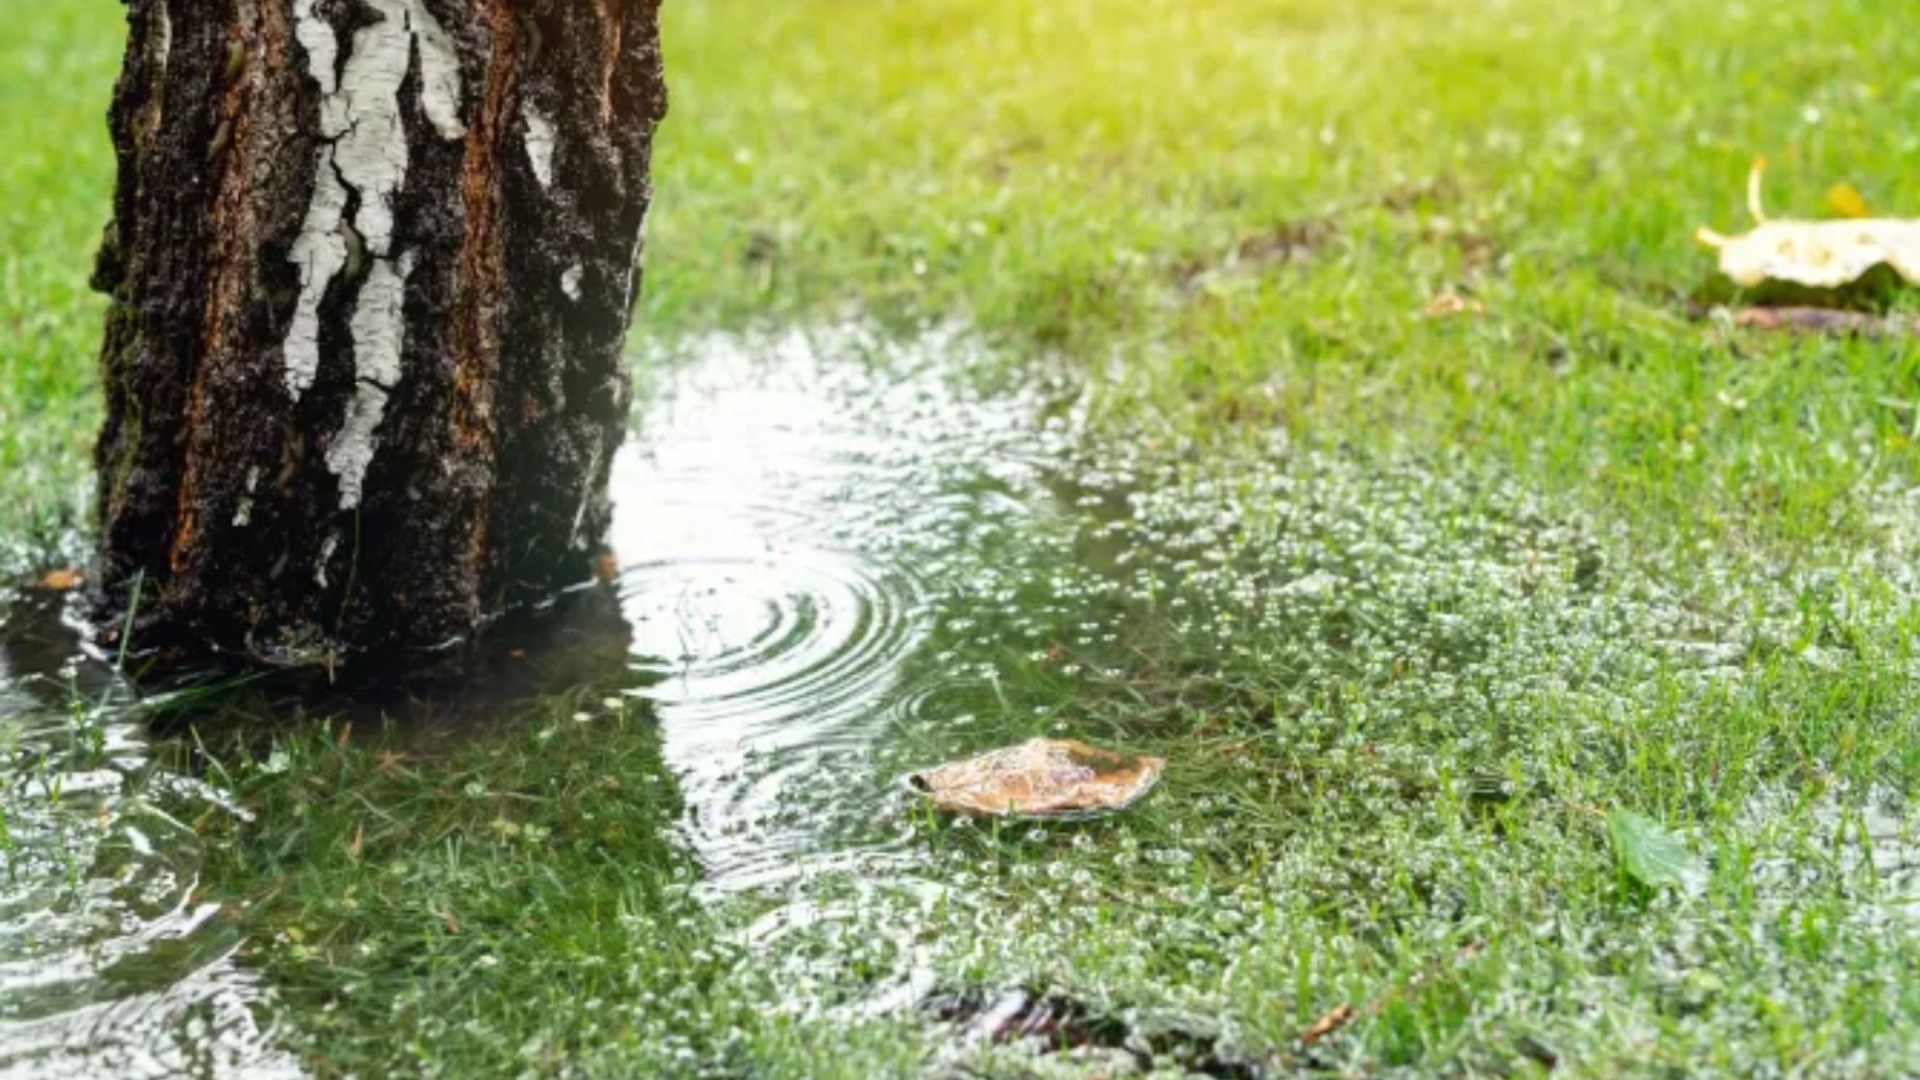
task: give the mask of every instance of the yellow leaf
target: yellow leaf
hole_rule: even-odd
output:
[[[1828,207],[1838,215],[1847,218],[1860,219],[1869,217],[1871,212],[1864,198],[1856,188],[1845,182],[1839,182],[1832,185],[1825,194],[1825,200]]]
[[[1748,178],[1748,202],[1757,227],[1744,234],[1725,235],[1705,226],[1695,232],[1699,243],[1718,252],[1721,271],[1742,287],[1751,288],[1767,282],[1783,282],[1819,289],[1840,288],[1885,264],[1909,283],[1920,284],[1920,219],[1856,219],[1820,221],[1768,220],[1761,203],[1761,181],[1766,161],[1756,158]],[[1828,192],[1829,203],[1846,212],[1866,213],[1865,202],[1852,187],[1841,183]]]
[[[1920,220],[1863,219],[1843,221],[1769,221],[1744,234],[1725,236],[1705,227],[1695,234],[1702,244],[1718,251],[1721,271],[1742,287],[1753,288],[1769,281],[1789,283],[1817,289],[1832,289],[1846,286],[1881,264],[1889,267],[1910,283],[1920,284]]]

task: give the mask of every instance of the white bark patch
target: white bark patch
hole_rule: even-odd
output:
[[[363,498],[365,479],[378,447],[377,435],[390,394],[401,378],[405,332],[404,305],[406,285],[414,264],[411,252],[397,260],[376,259],[362,288],[351,323],[355,359],[356,393],[343,426],[330,443],[326,458],[329,469],[339,478],[341,510],[355,509]]]
[[[408,164],[408,150],[398,93],[412,60],[412,38],[399,0],[373,0],[382,18],[356,31],[337,92],[322,100],[321,133],[334,140],[333,163],[344,183],[361,197],[353,224],[366,241],[369,254],[383,258],[392,254],[392,198],[404,182]]]
[[[314,195],[303,227],[291,250],[290,260],[300,268],[301,289],[284,347],[288,389],[296,401],[311,387],[319,366],[319,309],[327,287],[346,265],[349,249],[341,230],[348,194],[332,164],[332,148],[327,146],[320,151]]]
[[[254,497],[260,477],[260,470],[257,466],[249,468],[246,479],[245,493],[239,502],[233,525],[238,528],[250,527],[254,505]]]
[[[557,142],[555,127],[540,111],[528,105],[524,111],[526,130],[525,142],[531,164],[536,177],[543,189],[551,189],[554,180],[553,165]]]
[[[452,39],[419,0],[408,0],[408,19],[421,57],[423,111],[443,139],[452,140],[463,138],[468,132],[460,116],[462,95],[458,60]]]
[[[320,589],[326,589],[329,584],[327,569],[329,563],[337,550],[340,539],[339,535],[335,533],[328,536],[323,542],[316,567],[315,580]]]
[[[153,5],[156,15],[154,27],[154,52],[161,75],[165,76],[170,60],[172,41],[172,25],[169,11],[165,1]]]
[[[393,196],[403,188],[408,166],[408,151],[399,91],[418,52],[422,74],[422,108],[439,134],[450,141],[467,133],[459,117],[461,96],[458,63],[450,37],[418,0],[368,0],[381,18],[355,31],[344,69],[339,69],[339,42],[330,24],[314,14],[315,0],[295,0],[296,37],[307,54],[309,75],[322,91],[320,131],[329,142],[318,157],[314,198],[291,258],[302,270],[301,292],[285,346],[289,390],[296,401],[312,384],[319,366],[318,311],[328,287],[346,265],[347,248],[341,227],[350,223],[363,239],[368,255],[377,261],[393,256]],[[343,219],[349,190],[359,196],[359,207],[351,223]]]
[[[313,14],[316,0],[294,0],[295,37],[308,56],[308,71],[324,95],[331,96],[337,89],[336,71],[338,55],[338,42],[331,25]]]
[[[560,281],[561,289],[568,299],[576,302],[581,299],[581,285],[584,272],[581,264],[576,263],[563,273]]]

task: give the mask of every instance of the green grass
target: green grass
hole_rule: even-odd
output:
[[[988,1076],[1097,1075],[1100,1065],[956,1041],[909,1011],[866,1017],[856,1007],[915,957],[946,987],[1033,985],[1112,1011],[1217,1017],[1245,1053],[1284,1073],[1523,1075],[1550,1052],[1569,1075],[1901,1075],[1920,1048],[1909,802],[1920,776],[1912,526],[1920,354],[1911,341],[1803,339],[1735,331],[1693,310],[1712,278],[1692,228],[1741,226],[1748,160],[1766,154],[1773,212],[1818,215],[1829,183],[1852,182],[1881,213],[1920,213],[1920,50],[1892,0],[1758,4],[1425,0],[898,0],[671,0],[665,18],[674,110],[662,134],[640,338],[670,341],[861,314],[898,328],[957,320],[993,345],[974,376],[1001,389],[1049,378],[1092,389],[1075,459],[1097,501],[973,536],[926,536],[917,555],[948,573],[918,672],[996,670],[997,683],[952,691],[940,708],[988,718],[966,729],[929,722],[874,749],[873,777],[1064,724],[1080,735],[1168,756],[1165,789],[1119,822],[999,831],[909,819],[920,876],[951,890],[930,912],[902,884],[834,874],[798,892],[840,916],[753,952],[744,932],[795,895],[704,898],[671,826],[681,812],[648,720],[591,692],[457,747],[406,756],[401,732],[342,744],[320,723],[214,747],[214,780],[255,813],[250,824],[208,816],[210,893],[231,902],[307,1061],[322,1075],[587,1075],[874,1076],[973,1068]],[[114,6],[58,0],[0,25],[0,524],[17,567],[60,557],[85,477],[100,306],[84,289],[111,179],[101,118],[120,43]],[[1649,889],[1624,872],[1606,823],[1624,809],[1665,822],[1707,869],[1698,891]],[[1480,301],[1481,315],[1425,320],[1422,307],[1447,290]],[[1311,1048],[1296,1037],[1344,1001],[1359,1017]],[[797,794],[797,813],[828,813],[829,791]]]
[[[123,40],[112,9],[69,2],[44,8],[0,31],[0,65],[8,76],[0,85],[0,264],[0,474],[5,476],[4,509],[0,509],[0,561],[15,572],[34,557],[44,558],[50,546],[77,522],[93,427],[98,417],[94,363],[103,310],[87,289],[93,254],[110,209],[113,164],[105,127],[106,102]]]
[[[1829,183],[1850,180],[1886,213],[1920,206],[1911,123],[1920,89],[1894,76],[1903,44],[1878,31],[1888,12],[1873,3],[1768,6],[1739,16],[1719,2],[1585,7],[1575,19],[1560,5],[1242,3],[1069,2],[1038,5],[926,2],[872,9],[788,5],[743,30],[726,4],[684,4],[668,18],[677,113],[666,134],[646,317],[656,327],[795,315],[851,300],[872,311],[970,318],[989,333],[1081,363],[1125,365],[1109,409],[1162,415],[1182,430],[1284,424],[1314,432],[1417,431],[1427,440],[1482,444],[1616,504],[1800,539],[1824,528],[1855,475],[1818,451],[1835,432],[1870,431],[1894,458],[1908,455],[1912,398],[1914,350],[1738,341],[1688,319],[1684,297],[1709,280],[1710,260],[1689,239],[1696,224],[1741,225],[1748,160],[1769,155],[1773,210],[1814,214]],[[1235,250],[1309,225],[1326,235],[1301,265],[1232,265]],[[1447,288],[1482,298],[1489,317],[1462,323],[1418,320],[1423,304]]]
[[[1767,154],[1774,212],[1818,213],[1826,186],[1846,179],[1884,213],[1920,206],[1911,123],[1920,89],[1900,76],[1904,46],[1880,3],[1796,4],[1734,12],[1719,2],[1599,6],[1572,18],[1556,4],[1519,2],[1491,15],[1478,3],[1119,2],[798,4],[752,13],[712,0],[667,7],[674,118],[664,131],[641,334],[673,336],[718,325],[784,321],[852,305],[890,319],[962,317],[1026,354],[1126,368],[1106,405],[1204,431],[1276,424],[1337,434],[1382,428],[1489,447],[1617,504],[1798,540],[1828,527],[1858,469],[1820,452],[1835,433],[1871,432],[1885,457],[1906,460],[1915,426],[1913,349],[1738,339],[1687,318],[1684,297],[1708,282],[1710,261],[1689,239],[1696,224],[1741,225],[1748,160]],[[111,178],[101,115],[118,53],[114,12],[63,1],[0,33],[9,79],[1,94],[0,324],[10,332],[0,410],[10,535],[72,519],[88,427],[99,308],[84,290]],[[1302,228],[1321,239],[1295,263],[1237,262],[1235,252]],[[1417,312],[1444,289],[1471,293],[1489,305],[1485,319],[1423,322]]]

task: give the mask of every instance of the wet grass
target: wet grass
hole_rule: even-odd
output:
[[[934,632],[907,672],[939,689],[869,760],[785,792],[783,813],[832,821],[848,794],[942,757],[1037,734],[1068,734],[1168,756],[1163,790],[1120,820],[1068,825],[978,825],[927,818],[902,799],[883,816],[912,825],[911,842],[874,865],[835,866],[765,890],[702,897],[690,854],[659,838],[676,815],[651,726],[622,695],[572,702],[454,750],[406,759],[398,732],[347,741],[315,726],[220,761],[257,762],[220,781],[254,818],[216,836],[214,878],[250,897],[242,919],[323,1074],[395,1067],[443,1075],[570,1066],[579,1074],[1093,1076],[1140,1060],[1132,1044],[1229,1075],[1530,1071],[1554,1061],[1577,1075],[1768,1072],[1867,1076],[1915,1049],[1915,829],[1908,788],[1920,760],[1910,671],[1916,619],[1894,549],[1880,571],[1834,549],[1809,555],[1823,566],[1778,575],[1724,552],[1636,566],[1630,539],[1474,463],[1318,451],[1178,466],[1117,451],[1075,502],[1014,531],[983,512],[973,536],[921,537],[921,558],[942,566]],[[1101,1037],[996,1041],[932,1022],[941,1002],[1013,988],[1049,998]],[[1609,838],[1609,817],[1626,809],[1665,823],[1703,868],[1691,887],[1651,888],[1633,878]],[[1300,1037],[1344,1006],[1352,1018],[1308,1044]],[[1118,558],[1092,566],[1071,557],[1100,541]]]
[[[950,755],[1059,732],[1168,756],[1164,789],[1119,822],[991,828],[925,819],[899,794],[882,815],[911,838],[879,874],[853,867],[727,898],[704,895],[656,728],[626,686],[579,692],[465,743],[421,749],[404,733],[285,716],[264,736],[207,725],[191,767],[251,816],[197,808],[207,879],[277,991],[287,1039],[319,1075],[1095,1076],[1133,1060],[1115,1048],[967,1038],[912,1002],[1022,987],[1147,1036],[1159,1027],[1275,1074],[1899,1075],[1920,1050],[1914,862],[1916,457],[1920,388],[1913,343],[1753,334],[1697,314],[1709,261],[1689,240],[1695,224],[1738,225],[1748,158],[1768,154],[1773,209],[1815,213],[1827,184],[1846,179],[1885,213],[1920,212],[1913,43],[1893,2],[1557,4],[934,0],[889,4],[675,0],[666,16],[676,109],[662,141],[642,335],[656,340],[861,311],[898,328],[963,319],[996,347],[972,374],[988,385],[1057,380],[1072,451],[1025,478],[960,469],[956,511],[890,553],[929,576],[931,633],[908,668],[920,718],[780,809],[861,836],[833,798]],[[100,118],[119,45],[111,7],[62,0],[0,25],[0,525],[16,568],[55,561],[81,506],[99,306],[83,289],[111,178]],[[1661,821],[1703,864],[1696,889],[1650,889],[1626,874],[1606,823],[1624,809]],[[1422,318],[1444,292],[1479,301],[1482,313]]]
[[[1164,0],[1026,5],[929,0],[873,11],[821,1],[748,16],[727,0],[693,0],[667,9],[676,121],[665,130],[642,332],[662,336],[858,307],[899,323],[961,316],[1030,354],[1120,375],[1103,408],[1206,434],[1278,425],[1343,438],[1358,432],[1407,431],[1523,460],[1549,483],[1745,541],[1757,534],[1799,540],[1845,523],[1848,491],[1880,459],[1909,461],[1916,420],[1912,347],[1744,335],[1687,316],[1710,262],[1689,238],[1696,224],[1740,225],[1748,160],[1768,154],[1773,210],[1816,215],[1826,186],[1844,179],[1885,214],[1920,207],[1909,124],[1920,90],[1902,78],[1904,42],[1880,31],[1899,11],[1875,2],[1731,8],[1714,0],[1591,8],[1575,20],[1551,3],[1512,3],[1493,16],[1466,2],[1174,4]],[[91,353],[100,309],[83,287],[111,181],[99,116],[118,56],[115,12],[66,0],[3,30],[0,157],[0,326],[9,334],[0,407],[11,538],[71,521],[93,409]],[[1482,300],[1484,318],[1424,321],[1421,308],[1446,290]]]
[[[1113,376],[1102,410],[1209,437],[1280,426],[1338,439],[1401,431],[1522,461],[1549,483],[1725,540],[1802,539],[1830,531],[1869,462],[1827,452],[1834,439],[1910,465],[1915,351],[1905,343],[1805,343],[1735,334],[1688,316],[1710,262],[1689,237],[1698,223],[1743,223],[1743,179],[1751,156],[1767,154],[1774,212],[1821,213],[1825,187],[1846,179],[1887,214],[1920,207],[1909,118],[1920,90],[1896,76],[1905,46],[1878,32],[1891,11],[1881,4],[1603,4],[1571,19],[1559,5],[1245,3],[1071,2],[1032,6],[934,1],[841,18],[835,6],[790,5],[743,34],[726,3],[687,4],[672,17],[681,126],[669,131],[647,312],[654,325],[786,317],[848,302],[902,317],[961,314],[1015,345]],[[1422,307],[1447,290],[1482,301],[1485,317],[1425,321]]]

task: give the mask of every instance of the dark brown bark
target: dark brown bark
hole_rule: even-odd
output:
[[[606,476],[626,423],[629,389],[622,348],[636,291],[652,136],[666,109],[655,0],[127,0],[131,38],[109,118],[119,169],[114,215],[100,254],[95,286],[112,298],[101,363],[107,414],[98,445],[99,625],[115,642],[132,612],[132,648],[172,664],[216,657],[353,666],[416,664],[472,637],[492,618],[586,580],[609,516]]]

